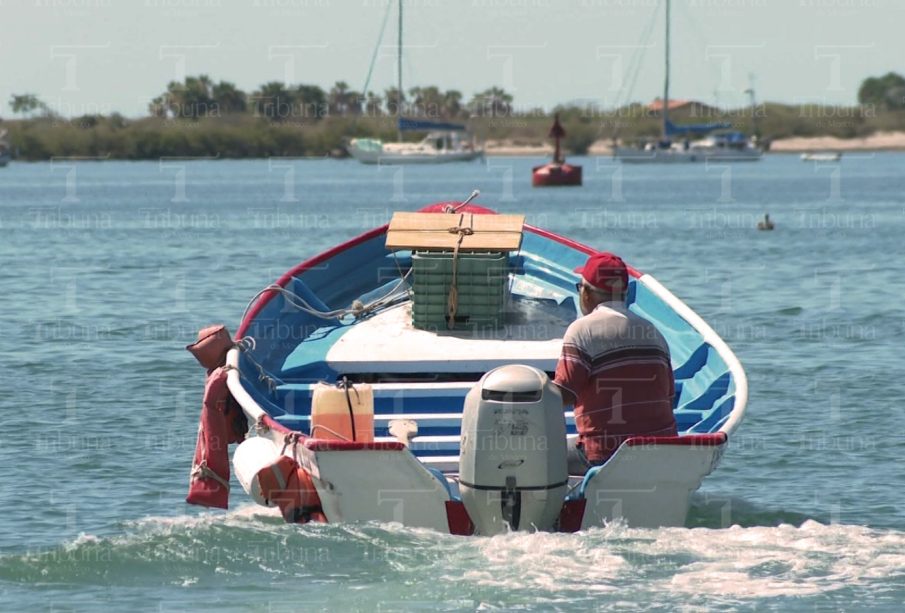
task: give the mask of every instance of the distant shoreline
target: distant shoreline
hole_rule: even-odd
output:
[[[72,119],[48,117],[0,122],[15,161],[37,161],[57,158],[84,159],[160,160],[165,158],[226,159],[289,157],[298,158],[343,157],[343,146],[353,137],[369,137],[391,141],[398,138],[394,116],[328,117],[298,121],[275,121],[246,113],[192,120],[155,118],[129,120],[119,116],[88,116]],[[884,113],[864,120],[851,119],[851,123],[831,124],[835,132],[802,109],[771,106],[771,113],[762,120],[760,133],[771,136],[771,153],[905,151],[905,111]],[[488,156],[521,156],[551,159],[554,150],[547,136],[552,118],[544,116],[474,117],[469,124]],[[611,118],[586,116],[580,108],[560,112],[566,134],[563,144],[566,155],[608,156],[612,154],[610,133],[618,133],[623,142],[639,142],[656,138],[660,131],[657,118],[644,115],[615,130]],[[752,133],[741,120],[735,129]],[[822,114],[841,113],[840,109],[823,109]],[[702,118],[687,117],[682,122],[698,121]]]
[[[824,151],[859,152],[905,151],[905,132],[881,132],[864,137],[846,139],[830,136],[800,137],[789,137],[772,141],[768,153],[789,154]],[[488,140],[485,144],[485,156],[512,156],[539,157],[552,156],[552,145],[518,144],[505,140]],[[612,149],[609,140],[597,140],[590,147],[587,154],[591,156],[612,155]]]

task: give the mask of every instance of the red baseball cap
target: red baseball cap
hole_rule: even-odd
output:
[[[626,265],[620,257],[608,252],[603,252],[590,256],[583,268],[576,269],[576,272],[580,272],[582,277],[587,284],[598,289],[609,291],[616,291],[623,290],[628,287],[628,274]]]

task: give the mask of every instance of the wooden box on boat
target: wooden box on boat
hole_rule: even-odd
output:
[[[458,247],[459,251],[505,252],[519,250],[521,243],[525,215],[485,215],[469,213],[451,213],[447,214],[427,213],[395,212],[389,226],[386,239],[386,248],[392,250],[401,250],[454,251],[460,237],[459,228],[466,228],[470,231],[464,235]]]
[[[509,274],[507,253],[520,249],[525,216],[521,215],[485,215],[470,213],[420,213],[396,212],[387,230],[386,247],[391,250],[412,249],[412,264],[414,276],[412,304],[412,324],[419,329],[463,329],[477,327],[497,327],[501,325],[506,301]],[[455,317],[449,322],[449,302],[455,300]]]

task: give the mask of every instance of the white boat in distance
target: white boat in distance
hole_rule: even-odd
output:
[[[475,160],[483,155],[483,150],[477,146],[472,136],[467,136],[466,126],[439,120],[416,119],[403,117],[402,100],[397,103],[398,127],[397,142],[385,143],[379,139],[369,138],[354,138],[347,144],[346,149],[352,157],[365,164],[432,164]],[[397,89],[401,97],[403,90],[402,76],[403,26],[403,2],[398,0]],[[404,131],[428,132],[420,142],[403,142],[402,137]],[[369,74],[362,91],[367,92],[371,74]],[[378,47],[383,35],[381,31]],[[387,6],[388,15],[391,7]]]
[[[349,154],[360,162],[368,164],[432,164],[473,160],[483,156],[483,149],[476,146],[472,139],[463,136],[465,126],[400,118],[400,131],[411,130],[432,130],[419,142],[395,142],[385,143],[378,139],[368,138],[356,138],[351,140],[347,147]]]
[[[665,70],[664,93],[660,109],[662,116],[661,138],[653,142],[648,142],[636,147],[618,146],[614,148],[613,157],[625,163],[687,163],[711,161],[756,161],[761,159],[762,151],[755,141],[738,131],[727,131],[732,125],[724,122],[692,125],[674,125],[669,118],[670,38],[670,0],[665,1]],[[696,135],[708,135],[694,142],[689,138]],[[748,91],[752,98],[753,107],[753,88]]]
[[[743,134],[739,132],[713,133],[702,140],[686,143],[674,143],[670,141],[649,143],[642,147],[615,147],[614,157],[625,163],[688,163],[708,161],[759,161],[762,156],[762,150]]]
[[[800,155],[802,161],[818,161],[822,162],[839,161],[842,155],[841,152],[805,152]]]

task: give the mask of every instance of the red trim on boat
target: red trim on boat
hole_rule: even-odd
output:
[[[585,498],[565,500],[559,518],[558,531],[572,533],[580,530],[583,517],[587,501]]]
[[[450,534],[468,536],[474,534],[474,526],[466,510],[463,502],[454,500],[445,501],[448,523]]]
[[[393,451],[400,451],[406,448],[401,442],[360,442],[336,440],[307,438],[304,442],[305,447],[312,451],[360,451],[364,450]]]
[[[662,445],[673,446],[692,446],[709,447],[720,446],[726,443],[728,438],[725,432],[710,433],[680,436],[638,436],[630,438],[624,441],[623,445],[628,446]]]

